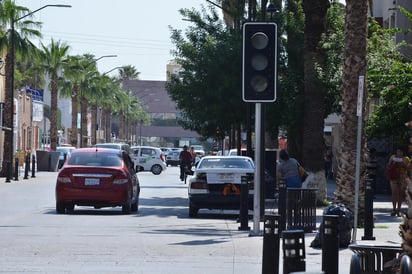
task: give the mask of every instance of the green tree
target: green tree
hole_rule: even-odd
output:
[[[46,46],[42,44],[42,50],[39,55],[39,63],[36,65],[43,70],[50,78],[51,106],[50,133],[50,146],[53,151],[57,150],[56,149],[57,143],[57,135],[58,99],[59,87],[62,83],[59,83],[62,71],[64,67],[67,62],[67,54],[69,50],[69,46],[65,43],[60,41],[56,42],[52,40],[50,45]]]
[[[4,126],[10,128],[12,127],[11,120],[13,113],[13,109],[12,108],[15,88],[13,75],[14,69],[15,54],[22,56],[28,56],[33,55],[37,52],[37,48],[35,46],[29,39],[33,37],[40,37],[41,33],[38,30],[42,23],[30,20],[31,15],[18,21],[18,19],[30,12],[27,8],[17,5],[11,0],[5,0],[0,2],[0,31],[2,35],[0,37],[0,52],[6,52],[5,63],[5,86],[6,94],[5,92]],[[3,162],[1,172],[1,176],[5,177],[8,171],[7,167],[8,163],[12,167],[13,163],[9,163],[8,158],[14,153],[14,147],[10,142],[13,138],[13,132],[5,130],[3,156]]]
[[[172,75],[171,80],[166,86],[171,98],[177,103],[177,107],[181,112],[181,118],[179,122],[184,128],[194,130],[205,137],[214,137],[217,127],[223,132],[227,132],[233,127],[237,127],[243,119],[246,107],[241,98],[241,39],[237,32],[225,31],[215,10],[211,7],[211,14],[201,13],[194,10],[180,10],[183,17],[193,22],[194,26],[190,27],[184,36],[180,30],[172,29],[172,41],[177,48],[173,52],[183,71],[180,75]]]
[[[410,80],[412,75],[412,64],[398,51],[405,43],[395,44],[393,37],[395,30],[383,30],[380,26],[375,23],[371,28],[368,46],[369,51],[368,58],[368,88],[370,95],[370,102],[372,111],[366,126],[368,139],[385,138],[389,138],[393,136],[394,145],[402,145],[406,143],[407,137],[405,122],[411,120],[411,114],[408,106],[412,99],[412,89],[410,84]],[[379,104],[374,103],[379,97]]]

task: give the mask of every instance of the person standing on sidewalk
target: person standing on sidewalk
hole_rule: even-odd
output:
[[[277,167],[277,178],[280,179],[284,179],[288,188],[301,188],[302,184],[302,180],[299,174],[298,168],[299,164],[297,160],[293,158],[289,157],[289,155],[286,150],[281,150],[279,153],[279,159],[280,159],[279,163]]]
[[[408,171],[411,162],[410,158],[404,155],[404,151],[400,148],[397,148],[395,154],[390,157],[388,164],[388,173],[393,173],[389,171],[392,165],[396,171],[397,176],[391,175],[392,174],[387,174],[389,178],[390,182],[392,195],[391,194],[393,208],[390,216],[400,216],[400,211],[401,207],[405,194],[405,190],[408,183],[409,182]]]

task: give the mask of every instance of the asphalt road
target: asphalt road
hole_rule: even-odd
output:
[[[179,180],[178,167],[168,167],[167,171],[157,176],[150,173],[139,173],[139,178],[142,186],[138,214],[122,215],[120,207],[95,210],[87,207],[76,207],[73,213],[61,215],[55,214],[54,186],[57,173],[49,172],[36,172],[36,178],[22,179],[10,183],[0,182],[0,273],[180,273],[214,273],[261,273],[262,237],[249,237],[249,231],[238,231],[237,215],[232,212],[200,211],[199,218],[188,218],[187,187]]]

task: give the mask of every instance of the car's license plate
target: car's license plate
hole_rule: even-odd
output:
[[[229,183],[236,183],[240,184],[241,179],[241,175],[240,174],[228,173],[224,173],[216,174],[210,173],[208,174],[207,175],[207,180],[209,184]]]
[[[85,185],[90,186],[95,185],[99,185],[100,183],[100,179],[96,178],[85,178]]]

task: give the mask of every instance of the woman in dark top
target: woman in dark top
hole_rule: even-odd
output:
[[[287,187],[290,188],[300,188],[302,184],[300,175],[298,170],[299,164],[296,159],[289,157],[288,152],[287,154],[286,150],[281,150],[279,153],[279,158],[280,160],[277,167],[277,178],[286,180]]]

